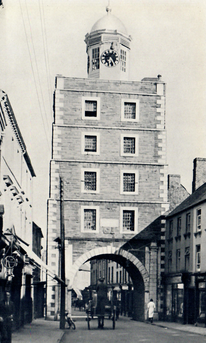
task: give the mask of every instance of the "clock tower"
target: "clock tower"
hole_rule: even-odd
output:
[[[96,22],[93,26],[90,33],[87,33],[85,37],[85,42],[87,46],[87,72],[89,78],[95,78],[111,80],[129,80],[129,61],[131,37],[127,34],[127,30],[121,21],[116,17],[111,14],[111,7],[106,7],[107,14]]]

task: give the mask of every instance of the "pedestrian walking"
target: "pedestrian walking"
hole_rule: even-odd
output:
[[[98,326],[99,328],[103,328],[104,327],[104,323],[105,307],[107,300],[107,286],[104,282],[104,278],[100,278],[99,280],[99,284],[97,286],[97,308],[98,322]]]
[[[10,292],[7,291],[4,299],[0,304],[0,318],[1,338],[1,342],[4,343],[11,343],[12,339],[12,326],[14,309],[14,305],[10,298],[11,297]]]
[[[150,300],[147,306],[148,310],[148,317],[152,325],[153,322],[153,319],[155,307],[155,302],[154,304],[153,299],[150,299]]]

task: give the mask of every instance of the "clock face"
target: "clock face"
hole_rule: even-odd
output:
[[[117,65],[119,61],[119,57],[117,52],[116,51],[112,49],[107,49],[109,50],[105,50],[102,54],[101,57],[101,61],[105,66],[109,67],[113,67]]]

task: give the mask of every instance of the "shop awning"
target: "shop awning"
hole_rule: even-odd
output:
[[[55,280],[60,283],[66,284],[65,283],[61,278],[60,278],[50,269],[48,265],[47,265],[32,251],[31,247],[27,245],[22,242],[19,242],[19,244],[21,247],[23,249],[30,260],[30,262],[37,266],[36,267],[45,269],[48,275]]]

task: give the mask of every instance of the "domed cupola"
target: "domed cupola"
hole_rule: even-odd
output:
[[[129,56],[130,50],[131,36],[128,36],[127,31],[123,23],[118,18],[111,14],[111,7],[106,7],[107,14],[100,19],[93,25],[90,33],[85,36],[85,42],[87,46],[87,53],[88,57],[87,66],[88,77],[93,78],[97,78],[113,80],[128,80],[129,70]]]

